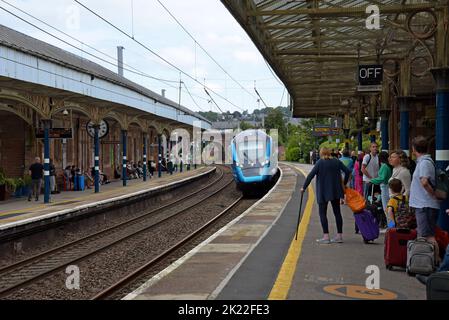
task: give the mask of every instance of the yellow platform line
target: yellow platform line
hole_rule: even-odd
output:
[[[301,222],[298,228],[298,239],[293,238],[288,251],[276,280],[268,298],[268,300],[286,300],[293,280],[298,262],[301,254],[303,241],[305,237],[310,220],[315,196],[312,186],[309,186],[308,191],[309,192],[308,199]],[[305,176],[307,176],[303,170],[295,167],[295,169],[301,172]]]

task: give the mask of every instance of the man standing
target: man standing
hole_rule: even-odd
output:
[[[40,193],[43,175],[44,168],[39,157],[35,157],[35,163],[30,166],[29,171],[30,174],[32,179],[31,189],[28,197],[28,201],[31,201],[31,198],[33,194],[35,197],[35,201],[38,201]]]
[[[436,244],[435,235],[435,229],[438,218],[440,206],[440,201],[436,198],[434,189],[432,187],[436,185],[435,174],[435,165],[430,155],[428,153],[428,140],[422,136],[418,136],[412,140],[412,150],[417,159],[416,162],[416,168],[413,175],[410,191],[410,195],[409,206],[415,209],[418,231],[418,237],[423,237]],[[438,257],[438,245],[435,245],[436,255]]]
[[[379,164],[378,153],[378,145],[376,142],[372,142],[370,148],[370,153],[364,156],[362,163],[362,167],[361,170],[363,174],[363,180],[364,196],[367,200],[371,192],[371,185],[370,181],[378,176],[379,168],[380,168]]]

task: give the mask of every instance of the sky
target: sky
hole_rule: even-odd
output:
[[[287,92],[281,82],[276,78],[259,52],[248,36],[219,0],[159,0],[197,41],[195,41],[182,29],[157,0],[79,0],[83,4],[99,14],[193,78],[192,79],[166,63],[155,55],[109,25],[72,0],[0,0],[0,8],[4,8],[73,45],[70,46],[0,9],[0,23],[6,26],[79,55],[116,72],[117,46],[123,46],[125,68],[135,70],[146,75],[170,81],[163,82],[125,70],[125,77],[158,93],[164,88],[168,98],[178,103],[179,97],[179,84],[180,78],[184,83],[181,98],[181,104],[195,111],[251,111],[265,106],[254,91],[254,85],[268,107],[286,106],[288,102]],[[10,4],[54,27],[76,39],[76,41],[10,6]],[[213,103],[204,90],[204,85],[211,89],[210,93],[217,106]],[[201,49],[200,44],[221,66],[227,74]],[[77,49],[77,47],[109,62],[105,62]],[[95,52],[90,46],[102,52]]]

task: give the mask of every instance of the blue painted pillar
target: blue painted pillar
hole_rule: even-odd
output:
[[[158,177],[160,178],[162,175],[161,165],[162,163],[162,140],[160,133],[158,136]]]
[[[171,161],[172,159],[171,155],[173,154],[173,142],[170,137],[169,146],[169,153],[168,151],[169,157],[169,161],[171,164],[169,168],[168,168],[171,176],[172,174],[173,176],[174,167],[174,163]],[[167,161],[167,165],[168,167],[168,163]]]
[[[360,127],[360,129],[357,136],[358,144],[358,154],[361,154],[363,151],[363,131]]]
[[[195,148],[198,148],[198,141],[194,140],[194,143],[192,160],[194,164],[194,168],[196,171],[197,167],[197,160],[196,162],[197,158],[196,155],[197,149]]]
[[[183,148],[182,151],[180,153],[180,171],[182,174],[183,170],[183,155],[185,151]],[[178,138],[178,142],[182,149],[183,146],[182,139],[183,141],[182,136],[179,140]]]
[[[381,112],[381,127],[382,151],[389,152],[389,120],[390,112],[389,110],[385,110]]]
[[[94,179],[95,187],[95,193],[99,193],[100,191],[100,186],[99,167],[99,126],[95,124],[94,129],[94,163],[95,175]]]
[[[143,135],[143,181],[146,182],[147,180],[147,135],[145,132]]]
[[[436,166],[445,171],[449,165],[449,68],[434,68],[436,69],[431,69],[431,71],[436,83]],[[449,206],[449,201],[448,199],[442,202],[438,225],[443,229],[449,232],[449,215],[445,213]]]
[[[45,119],[47,120],[43,120],[44,128],[44,203],[49,203],[50,201],[50,142],[49,133],[51,124],[51,120],[49,119]],[[36,191],[39,193],[40,191],[41,190]]]
[[[400,147],[409,157],[410,155],[410,151],[409,124],[409,105],[411,98],[406,96],[404,97],[397,97],[400,111]]]
[[[127,172],[126,168],[127,162],[127,130],[122,130],[122,151],[123,155],[122,170],[122,176],[123,186],[126,186],[127,184]]]

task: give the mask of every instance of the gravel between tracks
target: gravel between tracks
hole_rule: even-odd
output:
[[[36,246],[29,250],[19,253],[14,256],[0,259],[0,267],[6,266],[43,252],[64,244],[69,243],[92,234],[108,228],[135,217],[142,216],[144,212],[133,212],[126,215],[118,215],[110,216],[106,213],[104,214],[104,219],[98,219],[92,223],[84,223],[78,227],[73,228],[72,226],[64,225],[53,229],[52,232],[57,233],[58,235],[57,239],[46,242],[43,241],[36,244]],[[217,169],[217,171],[207,179],[201,179],[190,184],[179,187],[172,191],[172,196],[168,196],[163,200],[170,203],[173,199],[200,189],[216,179],[220,176],[220,169]],[[158,203],[155,208],[162,206],[162,203]]]
[[[143,233],[112,247],[101,253],[78,263],[81,275],[80,290],[66,290],[65,283],[68,275],[62,270],[10,295],[7,299],[87,299],[109,286],[126,274],[150,260],[167,248],[186,236],[192,230],[197,228],[220,212],[238,198],[240,193],[234,189],[236,185],[232,184],[217,195],[201,204],[201,206],[195,207],[182,214],[181,218],[172,219],[169,223],[165,223],[148,232]],[[244,200],[225,217],[212,227],[204,234],[191,241],[189,245],[180,249],[174,254],[160,262],[156,267],[149,270],[140,279],[144,279],[136,282],[120,291],[125,295],[152,275],[156,273],[178,258],[240,214],[256,200]],[[120,293],[115,298],[122,297]]]

